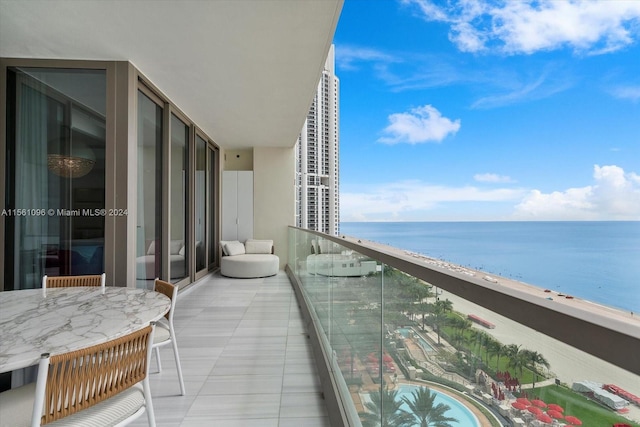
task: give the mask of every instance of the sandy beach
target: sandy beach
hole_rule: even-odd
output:
[[[636,395],[640,395],[640,377],[618,367],[520,324],[445,291],[438,297],[451,300],[454,304],[454,309],[464,314],[474,314],[496,325],[495,329],[487,329],[478,325],[473,325],[492,335],[504,344],[515,344],[542,354],[550,364],[550,372],[562,382],[570,386],[576,381],[587,380],[617,385]],[[430,266],[434,266],[480,278],[489,275],[499,285],[513,287],[530,294],[532,298],[543,298],[552,297],[560,303],[579,307],[611,317],[640,329],[640,314],[635,314],[577,298],[568,299],[559,297],[553,293],[547,293],[541,288],[488,273],[475,270],[395,248],[367,241],[366,244],[378,248],[383,252],[392,253],[401,256],[409,256]],[[631,419],[640,420],[640,410],[637,406],[629,405]],[[632,348],[624,351],[634,351]]]

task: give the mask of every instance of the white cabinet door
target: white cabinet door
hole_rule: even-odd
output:
[[[249,238],[253,237],[253,171],[223,171],[222,196],[222,240],[235,240],[244,241]]]
[[[244,241],[253,237],[253,172],[249,171],[238,171],[237,186],[237,240],[245,242]]]
[[[236,240],[237,234],[237,172],[233,171],[223,171],[222,190],[222,227],[221,240]]]

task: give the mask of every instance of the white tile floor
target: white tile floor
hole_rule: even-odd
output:
[[[162,373],[151,373],[150,378],[157,425],[169,427],[254,426],[292,426],[301,427],[330,426],[326,407],[321,397],[319,381],[314,360],[298,305],[290,283],[285,273],[281,271],[277,276],[261,279],[230,279],[215,275],[205,278],[179,294],[175,315],[178,343],[187,395],[180,396],[172,350],[167,346],[161,349]],[[146,427],[148,418],[144,415],[132,425]],[[156,372],[156,360],[152,357],[151,372]]]

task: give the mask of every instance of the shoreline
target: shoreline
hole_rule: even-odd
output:
[[[560,380],[570,386],[575,381],[589,380],[615,384],[635,394],[640,396],[640,377],[614,365],[515,322],[443,290],[439,296],[450,299],[454,304],[454,309],[465,314],[475,314],[495,324],[496,329],[487,329],[474,323],[474,326],[492,335],[504,344],[514,344],[541,352],[550,364],[550,371],[555,372]],[[410,251],[359,238],[361,244],[366,244],[376,249],[399,257],[408,256],[425,264],[472,277],[479,278],[507,287],[521,291],[534,298],[544,298],[551,297],[557,302],[563,305],[577,307],[590,312],[597,312],[602,315],[625,323],[633,327],[640,328],[640,313],[637,314],[576,297],[561,297],[558,292],[549,290],[526,283],[462,266]],[[628,407],[636,410],[640,419],[640,408],[630,405]]]

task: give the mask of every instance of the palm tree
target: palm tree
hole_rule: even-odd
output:
[[[464,331],[470,329],[472,324],[469,320],[458,316],[454,316],[449,320],[449,324],[456,332],[453,337],[457,343],[461,342],[464,335]]]
[[[491,356],[496,355],[499,357],[500,353],[502,350],[502,344],[494,338],[490,336],[486,344],[486,360],[485,365],[486,363],[487,368],[489,368],[489,360]]]
[[[528,350],[520,350],[519,346],[516,346],[517,350],[515,354],[509,353],[510,361],[509,359],[508,367],[512,368],[520,374],[521,379],[523,375],[523,369],[528,366],[529,361],[528,354]]]
[[[446,321],[446,312],[452,310],[453,304],[449,299],[443,301],[441,300],[436,301],[433,305],[433,313],[435,317],[435,325],[437,328],[438,345],[440,345],[441,328]]]
[[[364,427],[408,427],[413,425],[413,416],[408,412],[400,408],[402,401],[396,399],[398,391],[383,389],[380,391],[375,391],[370,394],[371,402],[366,403],[365,406],[368,411],[359,414]]]
[[[527,354],[529,362],[529,366],[533,373],[533,388],[535,388],[535,385],[537,373],[537,366],[542,366],[548,369],[550,366],[549,362],[545,359],[543,355],[535,351],[527,351],[526,355]]]
[[[505,346],[503,350],[503,354],[510,360],[507,364],[507,368],[511,366],[511,360],[516,358],[516,357],[520,351],[520,346],[515,344],[510,344]]]
[[[451,427],[450,422],[457,422],[458,420],[454,418],[446,416],[446,412],[452,408],[442,402],[434,406],[434,401],[436,397],[436,392],[432,393],[428,387],[421,387],[412,392],[412,399],[406,396],[401,399],[409,406],[413,415],[418,422],[420,427]]]
[[[497,361],[496,364],[496,370],[497,372],[500,368],[500,356],[506,353],[507,345],[502,345],[499,341],[496,350]]]

